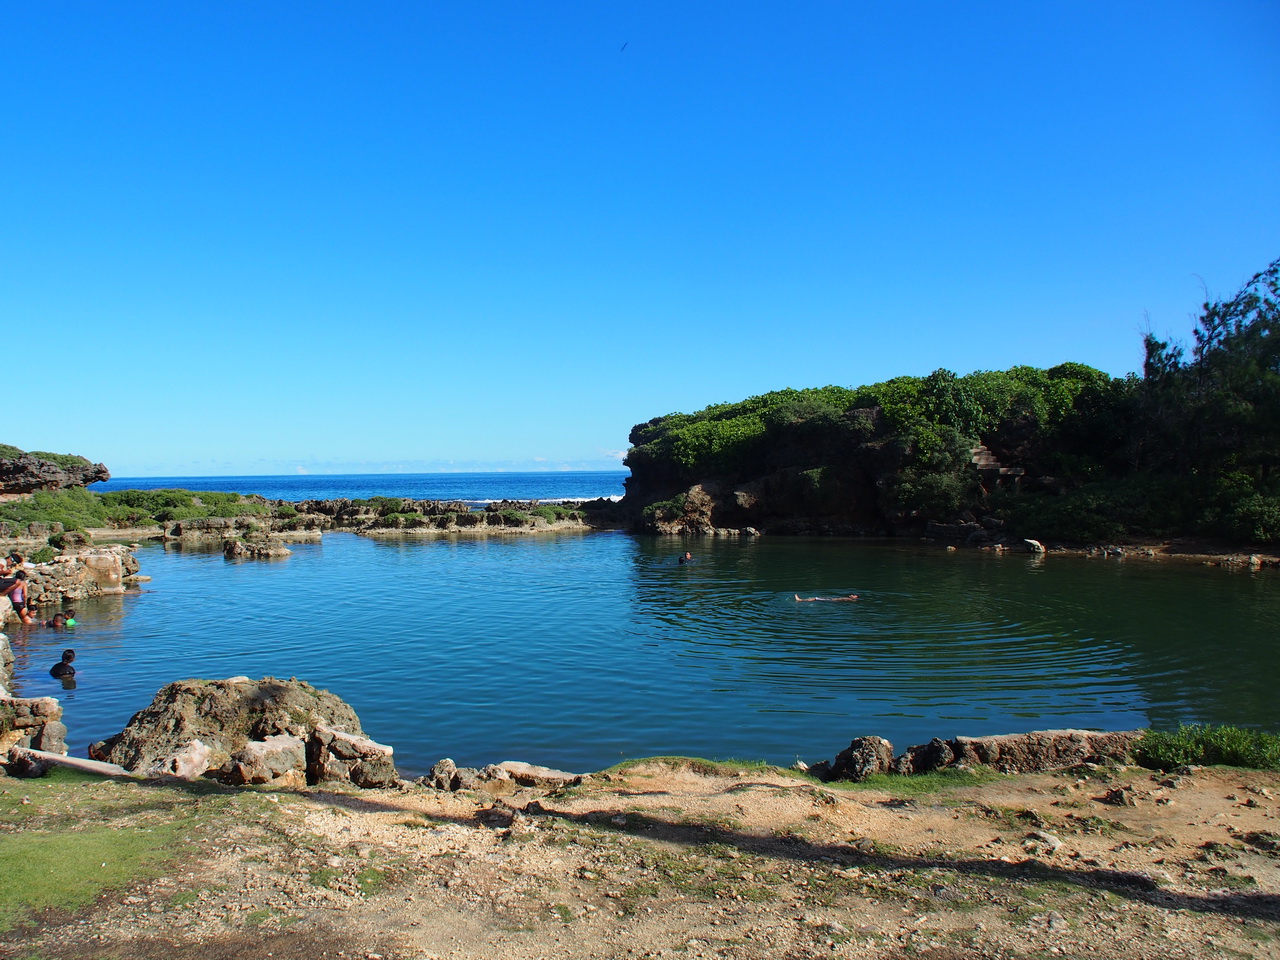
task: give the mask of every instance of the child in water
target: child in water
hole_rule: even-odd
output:
[[[63,651],[61,661],[53,666],[50,670],[50,675],[56,678],[64,678],[74,676],[75,672],[75,668],[71,665],[75,658],[75,652],[71,648]]]

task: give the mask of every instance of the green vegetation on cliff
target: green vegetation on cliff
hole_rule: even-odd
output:
[[[636,493],[648,521],[673,519],[684,507],[673,498],[694,484],[711,479],[739,486],[785,475],[790,508],[821,517],[855,514],[867,525],[887,530],[999,514],[1026,536],[1081,540],[1197,534],[1261,543],[1280,543],[1280,309],[1280,259],[1252,278],[1233,298],[1205,303],[1189,357],[1182,347],[1146,336],[1144,375],[1115,378],[1083,364],[1065,363],[1045,370],[1024,366],[959,376],[943,368],[925,377],[902,377],[853,389],[837,387],[782,391],[651,420],[632,429],[626,462],[635,475],[628,491]],[[980,444],[999,461],[985,476],[973,464]]]
[[[17,447],[9,444],[0,444],[0,460],[11,460],[23,456],[27,456],[52,463],[64,469],[75,469],[92,467],[92,463],[85,457],[72,454],[61,454],[44,451],[24,451]]]

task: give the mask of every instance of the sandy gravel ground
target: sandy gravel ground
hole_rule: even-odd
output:
[[[205,821],[174,871],[75,915],[43,915],[36,926],[0,936],[0,958],[367,958],[373,960],[586,958],[1047,957],[1186,958],[1280,957],[1280,775],[1212,767],[1172,776],[1133,768],[1010,777],[914,797],[820,785],[775,771],[650,762],[592,776],[559,791],[524,789],[502,797],[410,786],[390,791],[241,793]],[[149,786],[108,781],[88,787],[104,797]]]

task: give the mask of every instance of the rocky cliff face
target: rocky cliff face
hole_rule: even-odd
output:
[[[0,459],[0,493],[30,493],[40,490],[56,490],[109,480],[110,473],[103,463],[93,464],[83,457],[60,457],[56,460],[47,459],[31,453],[22,453],[15,457]]]

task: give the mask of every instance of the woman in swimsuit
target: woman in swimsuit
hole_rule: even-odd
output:
[[[14,582],[1,592],[0,596],[8,596],[15,611],[23,623],[29,625],[35,623],[28,612],[26,603],[27,597],[26,589],[27,573],[20,569],[15,575]]]

